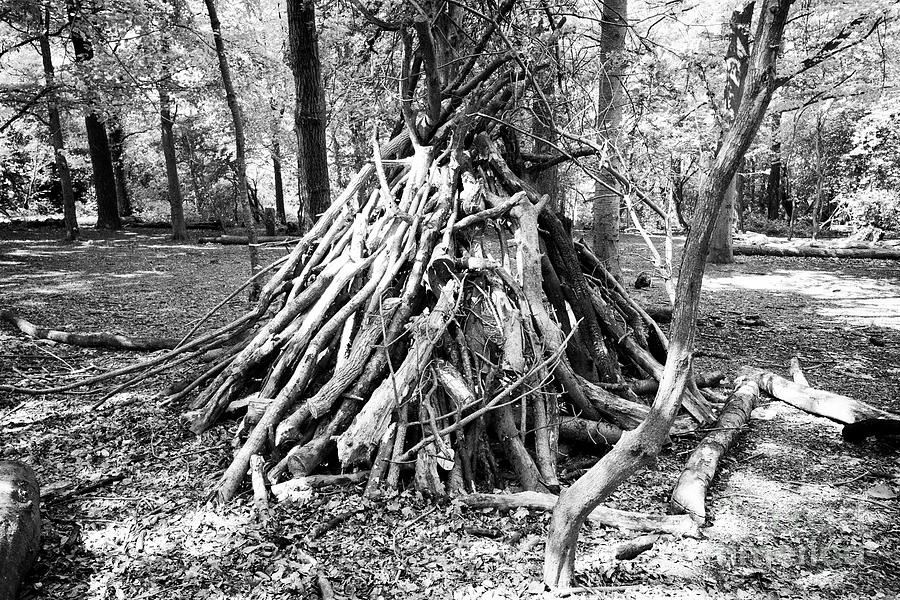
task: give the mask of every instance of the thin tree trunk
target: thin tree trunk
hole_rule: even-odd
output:
[[[49,8],[45,7],[43,14],[43,27],[39,42],[46,84],[48,89],[48,110],[51,138],[63,200],[63,207],[66,236],[66,240],[73,241],[77,239],[79,233],[77,220],[74,194],[70,170],[65,152],[65,141],[60,118],[58,93],[56,87],[54,70],[49,39]]]
[[[120,216],[131,216],[133,213],[127,183],[127,178],[124,166],[124,142],[125,136],[120,123],[116,122],[109,129],[110,150],[114,171],[117,202]]]
[[[220,25],[214,0],[204,0],[207,10],[213,34],[218,61],[227,103],[231,113],[235,137],[236,149],[235,162],[239,203],[249,242],[248,246],[251,270],[251,276],[255,276],[260,267],[259,262],[257,242],[257,234],[250,211],[246,172],[246,154],[243,118],[231,77],[231,73]],[[253,301],[258,295],[260,287],[257,281],[251,289],[250,297]]]
[[[534,116],[532,122],[532,130],[535,138],[533,151],[537,155],[549,154],[555,151],[553,147],[558,142],[558,135],[554,125],[554,116],[552,112],[555,108],[555,103],[558,56],[558,45],[555,35],[548,50],[551,55],[551,67],[548,71],[537,75],[541,88],[543,98],[536,98],[533,103]],[[549,205],[554,211],[561,215],[561,204],[559,180],[559,167],[555,165],[547,169],[542,170],[535,179],[535,186],[539,193],[549,195]],[[557,27],[548,9],[545,8],[551,32]],[[537,38],[542,32],[538,27],[535,33]]]
[[[729,126],[733,121],[742,99],[744,81],[747,71],[750,39],[749,30],[753,12],[754,2],[749,2],[743,9],[733,11],[730,22],[731,36],[725,59],[726,68],[725,105],[725,121]],[[709,261],[716,264],[725,264],[735,262],[732,251],[735,211],[739,210],[737,174],[728,186],[723,207],[719,214],[710,242]]]
[[[781,151],[780,128],[780,114],[773,114],[771,118],[772,122],[772,138],[770,166],[765,193],[767,213],[768,220],[777,220],[779,216],[779,209],[781,198]]]
[[[330,206],[330,188],[327,159],[326,121],[324,91],[322,87],[321,70],[315,21],[315,8],[312,0],[287,0],[287,14],[290,64],[295,80],[295,125],[298,141],[298,159],[299,177],[305,183],[301,188],[300,206],[308,208],[306,215],[313,221]]]
[[[622,105],[622,80],[624,73],[623,56],[627,26],[627,0],[607,0],[603,5],[600,47],[600,57],[601,65],[599,86],[598,121],[601,142],[606,142],[613,149],[608,158],[613,167],[619,167],[615,146],[621,133]],[[620,197],[608,188],[618,189],[618,182],[604,169],[599,176],[602,181],[595,184],[593,203],[593,251],[617,279],[622,280],[622,272],[619,257],[619,220],[621,208]]]
[[[97,222],[96,227],[117,230],[122,226],[119,213],[113,164],[105,122],[100,119],[94,107],[89,105],[85,118],[85,126],[90,153],[97,206]],[[70,17],[72,22],[71,39],[76,62],[83,63],[93,59],[93,48],[89,39],[85,37],[75,25],[80,18],[80,1],[69,5]],[[92,104],[97,98],[91,98]]]
[[[286,215],[284,199],[284,194],[282,172],[282,161],[280,144],[276,136],[273,140],[272,158],[273,164],[276,211],[279,223],[286,224]]]
[[[174,123],[171,113],[171,102],[166,86],[166,82],[162,82],[158,88],[160,103],[161,135],[161,143],[166,169],[168,189],[168,197],[173,239],[177,241],[186,241],[188,237],[184,215],[183,204],[183,196],[179,178],[173,130]]]
[[[633,431],[625,432],[614,448],[583,476],[561,494],[552,516],[549,536],[545,549],[544,582],[551,586],[570,586],[573,582],[576,544],[580,530],[590,512],[620,484],[638,470],[652,461],[658,453],[680,408],[680,400],[690,373],[700,294],[710,236],[728,186],[737,170],[738,165],[756,133],[775,88],[775,65],[791,0],[767,0],[762,3],[755,37],[756,43],[744,101],[717,154],[711,169],[701,188],[693,221],[684,250],[668,356],[656,398],[646,419]]]

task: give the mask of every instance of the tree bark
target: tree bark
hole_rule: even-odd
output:
[[[726,83],[724,95],[725,123],[729,126],[733,121],[742,99],[744,81],[747,72],[750,42],[749,30],[753,13],[754,2],[750,1],[740,10],[733,11],[730,21],[730,42],[725,56],[726,74]],[[715,264],[725,264],[735,262],[732,251],[735,210],[739,208],[737,174],[730,183],[727,189],[723,206],[719,213],[711,239],[708,260]]]
[[[177,241],[186,241],[188,237],[184,215],[182,190],[180,185],[173,130],[174,121],[171,112],[171,102],[167,87],[167,81],[162,81],[158,88],[160,104],[161,144],[163,152],[166,170],[172,234],[172,238]]]
[[[755,382],[744,380],[736,389],[724,407],[713,429],[698,445],[689,458],[673,492],[670,504],[671,511],[676,514],[688,514],[701,525],[706,519],[705,500],[708,487],[716,473],[720,459],[734,444],[745,425],[749,422],[750,414],[756,406],[759,394],[759,388]]]
[[[114,170],[105,122],[101,120],[93,105],[97,98],[91,97],[85,118],[85,126],[90,153],[97,206],[97,223],[95,227],[116,230],[121,229],[122,225],[119,213]],[[93,48],[90,40],[84,36],[76,25],[80,17],[81,3],[77,0],[69,6],[72,25],[71,39],[76,62],[83,63],[93,59]]]
[[[133,213],[130,196],[127,184],[127,177],[124,165],[124,145],[125,135],[121,125],[118,121],[112,124],[109,132],[110,150],[114,170],[117,201],[120,216],[131,216]]]
[[[315,7],[312,0],[287,0],[287,14],[289,45],[289,60],[295,82],[295,126],[298,143],[298,177],[302,181],[300,202],[313,223],[330,205],[330,188],[327,159],[326,118],[324,93],[322,82],[315,18]]]
[[[772,126],[772,138],[770,166],[765,192],[767,212],[767,218],[770,220],[777,220],[779,216],[779,210],[781,199],[781,165],[780,114],[774,114],[771,116]]]
[[[231,113],[235,137],[235,165],[239,200],[242,214],[249,242],[248,246],[251,270],[251,276],[256,275],[260,267],[256,243],[257,234],[250,211],[246,172],[246,148],[243,117],[231,77],[231,73],[220,25],[214,0],[205,0],[212,31],[223,85],[226,95],[226,100]],[[255,300],[259,292],[259,283],[254,283],[250,296],[251,300]]]
[[[282,162],[281,149],[279,141],[276,136],[273,140],[272,158],[273,164],[275,195],[276,212],[278,220],[282,225],[286,224],[286,214],[284,198],[284,193],[282,173]]]
[[[761,5],[755,38],[756,42],[743,101],[735,120],[725,137],[710,171],[701,188],[691,228],[686,241],[677,289],[677,299],[668,356],[657,396],[647,418],[633,431],[625,432],[611,451],[561,495],[552,516],[548,541],[545,548],[544,581],[546,585],[567,587],[573,583],[575,552],[579,531],[590,512],[620,484],[638,470],[653,460],[660,450],[680,407],[680,400],[690,374],[701,288],[712,227],[722,204],[727,187],[737,171],[739,162],[755,135],[775,88],[775,65],[791,0],[765,0]]]
[[[2,461],[0,465],[0,598],[12,600],[17,598],[22,577],[26,574],[33,564],[40,547],[40,515],[39,510],[40,494],[34,473],[30,467],[15,461]]]
[[[63,200],[64,220],[67,240],[72,241],[76,240],[79,234],[71,173],[65,151],[65,140],[60,117],[58,92],[56,88],[55,76],[49,39],[49,8],[44,7],[42,31],[39,41],[45,80],[48,90],[48,112],[51,137],[55,159]]]
[[[623,79],[624,75],[624,60],[623,55],[627,30],[627,0],[607,0],[603,5],[600,46],[600,72],[598,110],[598,125],[600,141],[607,143],[611,149],[608,159],[614,167],[618,162],[615,146],[621,133]],[[593,204],[593,251],[608,269],[619,281],[623,277],[619,256],[619,235],[620,197],[606,187],[618,188],[618,181],[605,170],[598,175],[606,186],[599,182],[595,184]]]

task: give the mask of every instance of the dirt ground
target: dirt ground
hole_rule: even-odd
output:
[[[228,423],[196,438],[177,427],[180,406],[161,406],[158,393],[176,374],[156,378],[114,398],[105,409],[90,411],[98,392],[30,397],[0,394],[0,458],[24,460],[35,468],[45,495],[114,476],[121,480],[44,507],[43,549],[23,598],[133,599],[156,598],[315,598],[319,574],[327,578],[337,598],[510,598],[542,596],[538,580],[548,515],[522,509],[505,514],[467,509],[452,501],[430,502],[410,492],[375,502],[361,499],[358,489],[324,489],[308,505],[280,505],[267,523],[258,522],[245,499],[219,508],[205,504],[205,494],[229,462],[231,427]],[[700,540],[664,540],[632,562],[612,561],[609,549],[630,534],[597,528],[583,531],[577,569],[582,584],[596,588],[581,595],[616,598],[900,598],[900,520],[898,447],[875,441],[854,447],[842,442],[838,425],[764,398],[739,446],[726,457],[708,498],[709,522]],[[900,271],[896,262],[738,257],[737,264],[709,268],[698,340],[700,370],[721,369],[732,377],[743,364],[785,372],[789,357],[799,355],[812,385],[859,398],[885,409],[900,412]],[[171,244],[163,234],[144,231],[108,234],[84,230],[86,240],[70,246],[59,241],[60,231],[0,232],[0,308],[12,308],[36,323],[74,330],[101,330],[133,335],[178,336],[248,275],[244,248]],[[4,325],[0,329],[0,382],[36,387],[62,383],[128,363],[134,355],[33,341]],[[680,468],[698,440],[687,438],[668,447],[653,468],[633,476],[608,502],[615,507],[663,513]],[[627,279],[652,268],[639,240],[626,235]],[[656,276],[652,287],[637,294],[649,304],[665,302],[663,283]],[[235,316],[244,306],[240,298],[228,304],[213,324]],[[741,326],[739,318],[758,315],[758,326]],[[264,258],[274,261],[284,249],[268,249]]]

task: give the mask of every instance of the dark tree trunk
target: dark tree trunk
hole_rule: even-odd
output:
[[[166,168],[169,205],[173,239],[177,241],[186,241],[188,237],[184,215],[183,202],[183,196],[179,178],[173,129],[174,122],[171,113],[171,100],[164,80],[159,86],[158,90],[160,102],[161,144]]]
[[[743,9],[733,11],[730,22],[731,36],[725,59],[726,71],[726,83],[724,95],[725,119],[726,125],[731,125],[742,100],[744,81],[747,72],[750,43],[750,28],[753,12],[754,2],[749,2]],[[710,242],[709,261],[715,264],[723,264],[735,262],[732,251],[735,209],[739,209],[737,175],[728,186],[723,207],[718,216]]]
[[[101,120],[94,108],[89,106],[89,111],[85,117],[85,125],[92,166],[93,180],[96,196],[98,217],[96,227],[117,230],[122,228],[118,207],[115,177],[109,142],[105,122]],[[73,23],[71,39],[76,62],[83,63],[93,58],[93,48],[89,39],[83,36],[75,25],[80,16],[80,3],[69,4],[71,18]],[[92,103],[98,99],[91,98]]]
[[[780,114],[772,114],[773,141],[771,148],[770,168],[767,181],[765,194],[767,211],[767,218],[770,220],[777,220],[779,216],[779,208],[781,201],[781,152],[780,129]]]
[[[601,71],[599,84],[598,125],[601,140],[614,147],[619,141],[622,113],[622,80],[624,73],[623,54],[627,29],[627,0],[609,0],[603,3],[600,48]],[[593,251],[616,278],[621,280],[622,276],[618,245],[619,237],[619,220],[621,208],[620,196],[611,190],[618,189],[618,182],[604,169],[599,176],[602,181],[595,184],[593,204]],[[609,161],[613,166],[618,167],[615,151],[609,153]]]
[[[43,27],[39,42],[46,84],[48,89],[48,112],[52,143],[54,150],[55,160],[62,193],[66,240],[73,241],[78,238],[78,225],[76,215],[75,201],[70,170],[65,153],[65,141],[60,118],[54,70],[49,39],[49,8],[45,8],[43,14]]]
[[[286,214],[284,200],[284,196],[282,172],[282,161],[280,144],[277,138],[273,139],[272,157],[274,176],[275,198],[276,210],[278,221],[284,225],[286,222]]]
[[[115,180],[117,201],[120,216],[131,216],[133,212],[127,185],[127,178],[124,166],[124,142],[125,136],[121,125],[117,122],[109,130],[110,151],[113,164]]]
[[[246,172],[246,149],[243,119],[234,86],[231,77],[231,73],[220,25],[214,0],[205,0],[214,40],[223,85],[226,95],[226,100],[231,113],[235,137],[235,163],[238,195],[238,199],[249,242],[248,246],[251,270],[251,275],[256,275],[260,267],[259,262],[255,223],[250,213],[249,199]],[[255,300],[258,295],[260,288],[258,282],[253,285],[250,295],[251,300]]]
[[[573,584],[576,544],[581,527],[592,510],[627,478],[652,461],[661,449],[680,407],[680,400],[690,373],[700,295],[710,236],[728,186],[735,174],[739,163],[756,133],[775,88],[776,61],[791,0],[764,0],[756,30],[754,53],[743,102],[733,124],[726,135],[700,192],[691,228],[684,249],[668,355],[657,395],[647,417],[635,430],[626,432],[612,450],[571,486],[562,492],[552,515],[543,571],[545,585],[566,587]]]
[[[298,142],[298,161],[299,177],[302,181],[300,202],[302,207],[308,207],[307,215],[313,221],[330,206],[330,187],[327,160],[327,148],[325,102],[315,23],[315,8],[312,0],[287,0],[287,14],[290,64],[295,80],[295,125]]]

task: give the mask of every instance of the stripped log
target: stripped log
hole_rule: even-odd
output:
[[[776,398],[806,412],[845,424],[853,423],[866,419],[881,418],[900,419],[900,416],[881,410],[863,402],[849,397],[799,384],[772,373],[752,368],[744,368],[742,374],[754,380],[762,390]]]
[[[871,259],[900,260],[900,250],[884,248],[829,248],[806,246],[741,245],[734,245],[733,250],[734,255],[817,258]]]
[[[134,338],[122,335],[103,333],[88,333],[66,332],[35,325],[10,310],[0,310],[0,320],[8,322],[30,337],[83,347],[101,348],[136,351],[152,351],[176,348],[178,339],[154,338]]]
[[[673,492],[670,503],[670,511],[676,514],[687,514],[698,523],[703,523],[706,518],[705,500],[708,487],[716,473],[720,459],[733,445],[741,431],[748,422],[759,396],[759,388],[755,381],[742,380],[727,402],[713,429],[698,445],[689,458]]]
[[[203,244],[238,245],[249,245],[248,236],[234,235],[220,235],[222,236],[198,237],[198,243]],[[300,241],[300,238],[292,236],[272,236],[266,235],[264,236],[257,236],[257,243],[262,244],[294,244]]]
[[[0,600],[16,599],[22,578],[32,566],[40,546],[40,520],[39,505],[40,495],[35,476],[31,468],[19,462],[13,461],[2,461],[0,465]]]
[[[587,519],[591,524],[618,528],[623,530],[670,534],[677,537],[697,537],[699,533],[698,525],[686,515],[653,515],[620,510],[601,505],[592,511]],[[556,495],[536,492],[520,492],[509,494],[471,494],[460,496],[459,501],[473,508],[492,508],[508,510],[522,507],[535,510],[552,511],[558,499]]]

